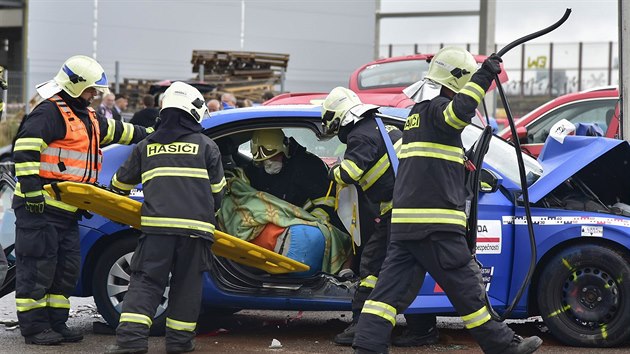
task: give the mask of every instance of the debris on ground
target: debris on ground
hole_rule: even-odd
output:
[[[70,309],[68,317],[71,318],[81,316],[100,317],[100,315],[95,305],[91,304],[82,304],[77,307],[77,309]]]
[[[206,337],[217,336],[221,334],[228,333],[229,333],[229,330],[224,328],[219,328],[208,332],[206,332],[199,335],[196,337]]]
[[[282,345],[280,341],[274,338],[272,341],[270,346],[268,347],[271,349],[277,349],[282,348]]]
[[[4,326],[6,327],[10,327],[14,326],[18,324],[18,320],[16,319],[0,319],[0,324],[6,325]]]
[[[287,315],[287,318],[283,320],[267,321],[263,321],[262,324],[263,327],[270,326],[275,326],[279,329],[281,325],[288,325],[292,323],[300,320],[303,316],[303,311],[299,311],[295,317],[290,317],[292,316]]]

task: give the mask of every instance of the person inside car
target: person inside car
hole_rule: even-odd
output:
[[[302,207],[322,220],[330,221],[335,219],[334,207],[334,193],[329,192],[330,183],[327,178],[328,168],[320,158],[309,152],[293,138],[287,138],[281,129],[266,129],[253,132],[250,147],[253,158],[252,163],[245,167],[244,172],[253,188],[269,193],[294,205]]]
[[[334,187],[327,179],[328,167],[319,157],[310,153],[293,138],[287,138],[281,129],[262,129],[253,133],[250,146],[253,159],[238,165],[231,157],[234,151],[229,139],[222,138],[219,143],[223,154],[229,192],[218,215],[219,221],[224,230],[234,236],[308,265],[311,270],[298,276],[311,275],[320,271],[335,274],[346,268],[351,245],[350,240],[334,210]]]

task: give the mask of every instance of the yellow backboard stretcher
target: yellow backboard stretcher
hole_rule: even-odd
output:
[[[103,188],[94,185],[74,182],[58,182],[54,188],[50,185],[44,185],[45,189],[52,197],[65,203],[103,216],[111,220],[140,229],[141,216],[140,211],[142,203],[128,197],[117,194]],[[216,229],[214,234],[215,242],[211,248],[215,255],[230,259],[238,263],[260,269],[272,274],[277,274],[293,272],[300,272],[309,270],[309,266],[230,235]]]

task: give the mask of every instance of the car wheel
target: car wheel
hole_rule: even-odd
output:
[[[537,297],[539,308],[544,321],[555,337],[566,345],[596,347],[610,347],[618,345],[630,338],[630,266],[624,256],[610,248],[592,244],[572,246],[561,251],[546,264],[538,282]]]
[[[137,238],[133,237],[126,237],[119,240],[108,246],[102,254],[96,264],[93,280],[93,294],[96,305],[100,313],[109,325],[113,328],[117,327],[122,309],[123,299],[128,290],[131,271],[130,266],[132,256],[137,244]],[[166,315],[165,311],[168,305],[168,298],[169,286],[167,286],[156,312],[151,329],[151,335],[163,335],[165,331],[165,327]]]

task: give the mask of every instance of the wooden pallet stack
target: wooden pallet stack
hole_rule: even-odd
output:
[[[154,80],[139,79],[129,78],[124,78],[122,82],[119,87],[119,93],[127,95],[128,100],[128,104],[127,111],[135,111],[143,108],[142,103],[142,97],[147,94],[149,94],[150,88],[154,81]],[[112,86],[111,90],[114,92],[114,88]]]
[[[283,74],[287,69],[289,58],[288,54],[257,52],[204,50],[193,50],[192,58],[193,72],[198,74],[199,80],[216,86],[216,93],[219,95],[226,92],[234,94],[239,99],[249,99],[255,102],[261,102],[264,91],[274,91],[274,86],[279,85]],[[203,68],[203,78],[199,77],[201,68]]]

